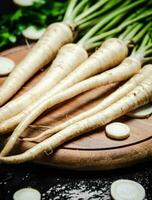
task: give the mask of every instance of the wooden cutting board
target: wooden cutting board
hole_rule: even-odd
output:
[[[57,167],[78,170],[104,170],[124,167],[129,166],[142,161],[147,160],[152,158],[152,116],[147,119],[132,119],[126,116],[119,119],[115,121],[122,121],[129,125],[131,129],[131,135],[127,140],[118,141],[107,138],[105,134],[104,127],[99,128],[80,137],[62,146],[51,155],[44,155],[40,157],[34,162],[42,164],[49,165]],[[94,106],[119,86],[119,84],[117,83],[95,89],[82,94],[62,104],[59,104],[43,114],[34,124],[34,126],[28,128],[24,135],[31,137],[35,136],[39,134],[43,131],[58,124]],[[21,46],[2,52],[1,55],[13,59],[17,63],[26,55],[30,48],[31,47]],[[41,79],[47,71],[47,67],[42,70],[23,87],[14,98],[18,96],[27,91]],[[32,147],[37,143],[25,142],[19,142],[17,149],[22,152]],[[5,77],[0,77],[0,85],[5,79]]]

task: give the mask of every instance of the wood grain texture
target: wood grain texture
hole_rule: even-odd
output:
[[[34,162],[53,166],[58,167],[79,170],[104,170],[118,168],[132,165],[138,162],[144,161],[152,158],[152,116],[147,119],[132,119],[125,116],[115,121],[120,121],[124,122],[130,126],[131,130],[131,135],[127,140],[118,141],[107,138],[105,134],[104,127],[98,129],[88,133],[64,145],[55,151],[53,155],[44,155],[35,161]],[[35,136],[39,134],[43,131],[58,124],[94,106],[95,105],[117,88],[121,85],[117,83],[101,87],[100,87],[82,94],[70,100],[56,106],[47,111],[34,122],[33,126],[28,128],[22,137],[27,136],[31,137]],[[1,53],[1,55],[8,57],[12,59],[17,63],[24,57],[29,50],[30,47],[21,46],[6,51]],[[40,72],[36,75],[16,94],[14,98],[18,96],[27,91],[41,79],[47,71],[47,66],[45,69]],[[19,142],[18,146],[17,151],[22,152],[32,147],[36,143],[23,142]],[[0,80],[1,85],[4,80],[3,76]]]

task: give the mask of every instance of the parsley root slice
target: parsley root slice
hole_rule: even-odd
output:
[[[39,191],[35,189],[31,188],[23,188],[15,192],[13,196],[13,200],[24,200],[28,199],[33,200],[41,200],[41,195]]]
[[[139,108],[134,111],[131,112],[126,115],[133,118],[148,118],[152,113],[152,105],[150,104],[146,104],[148,105],[145,105]]]
[[[15,62],[12,60],[6,57],[0,56],[0,76],[4,76],[9,74],[10,73],[11,73],[15,66]]]
[[[22,35],[26,38],[33,40],[35,40],[40,39],[43,34],[44,34],[45,30],[45,28],[43,28],[39,30],[37,30],[34,26],[30,26],[26,28],[22,33]]]
[[[130,135],[130,127],[127,125],[123,123],[118,122],[114,122],[109,124],[105,127],[106,134],[108,137],[116,140],[122,140],[128,138]]]
[[[118,180],[112,183],[111,188],[111,195],[114,200],[123,200],[121,199],[128,200],[144,200],[146,193],[145,195],[145,190],[142,185],[134,181],[125,179],[122,179]]]

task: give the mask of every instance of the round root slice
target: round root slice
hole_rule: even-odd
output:
[[[113,139],[121,140],[124,139],[128,138],[130,135],[130,129],[128,125],[118,122],[115,122],[108,124],[105,128],[107,136]]]
[[[14,3],[20,6],[32,6],[34,3],[35,2],[38,0],[13,0]]]
[[[41,199],[41,195],[39,191],[35,189],[31,188],[25,188],[21,189],[15,192],[13,196],[13,199],[16,200],[39,200]]]
[[[22,32],[23,36],[27,38],[32,40],[36,40],[40,38],[43,34],[45,32],[45,28],[37,30],[34,26],[30,26],[27,28]]]
[[[145,191],[141,184],[138,183],[134,181],[130,180],[125,180],[121,179],[123,180],[118,180],[112,183],[111,188],[111,195],[114,200],[143,200],[145,197]]]
[[[151,104],[147,104],[147,105],[141,107],[132,112],[128,113],[127,116],[134,118],[145,118],[149,117],[152,113],[152,105]]]
[[[11,70],[13,70],[15,66],[15,62],[12,60],[8,58],[0,56],[0,76],[4,76],[9,74],[9,73],[13,71]]]

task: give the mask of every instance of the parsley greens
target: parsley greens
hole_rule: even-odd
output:
[[[11,13],[5,14],[1,16],[0,25],[0,50],[2,50],[7,47],[10,47],[13,43],[13,45],[17,43],[22,37],[22,31],[28,27],[28,26],[33,25],[38,29],[44,28],[45,27],[51,23],[55,21],[59,21],[62,20],[65,11],[67,6],[67,1],[65,0],[39,0],[39,1],[35,3],[31,6],[25,7],[16,6],[16,9]]]

